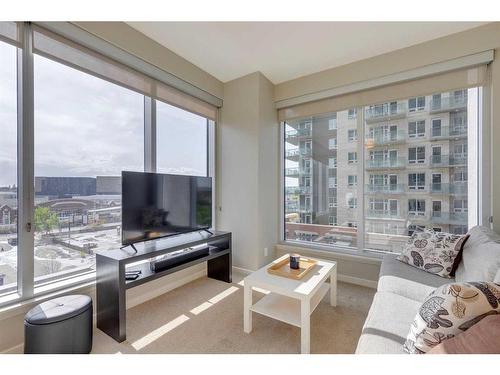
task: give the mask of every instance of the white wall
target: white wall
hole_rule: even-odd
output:
[[[278,185],[279,172],[277,112],[274,108],[273,95],[273,86],[261,73],[256,72],[224,84],[224,105],[221,116],[221,120],[217,127],[217,190],[218,194],[217,221],[219,229],[231,231],[233,235],[233,265],[245,269],[256,269],[272,259],[275,245],[277,240],[279,218]],[[264,248],[268,249],[269,255],[264,257]]]

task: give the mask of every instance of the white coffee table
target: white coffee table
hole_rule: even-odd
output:
[[[325,295],[330,291],[330,306],[336,306],[337,294],[337,267],[336,262],[325,261],[316,259],[318,263],[302,280],[296,280],[271,274],[266,270],[270,265],[287,257],[289,255],[284,256],[254,272],[244,279],[244,332],[248,333],[252,332],[252,311],[301,328],[301,353],[306,354],[310,353],[310,315],[318,305]],[[271,292],[254,304],[252,298],[252,291],[253,287],[263,289]]]

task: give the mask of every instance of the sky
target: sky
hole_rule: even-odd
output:
[[[144,99],[143,95],[37,55],[35,55],[34,65],[35,77],[35,176],[77,176],[120,175],[122,170],[143,170],[144,158]],[[206,175],[207,152],[206,137],[206,119],[164,103],[159,103],[157,108],[158,172],[185,174]],[[0,41],[0,186],[16,184],[16,120],[16,60],[14,47]]]

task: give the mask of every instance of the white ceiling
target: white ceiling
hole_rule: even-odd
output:
[[[226,82],[256,71],[260,71],[275,84],[309,74],[399,49],[479,26],[482,22],[244,22],[128,22],[129,25],[196,65],[220,80]]]

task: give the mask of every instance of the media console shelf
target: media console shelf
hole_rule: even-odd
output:
[[[96,267],[97,279],[96,283],[97,297],[97,327],[117,341],[122,343],[126,338],[126,290],[178,271],[202,262],[207,262],[207,273],[208,277],[230,283],[232,280],[231,233],[217,231],[212,233],[204,232],[194,232],[156,240],[135,245],[137,252],[129,247],[108,251],[101,251],[96,253]],[[165,269],[156,272],[151,270],[148,260],[163,255],[179,250],[205,244],[209,247],[209,252],[194,259],[190,259]],[[140,276],[134,280],[125,280],[125,269],[130,270],[141,270]]]

